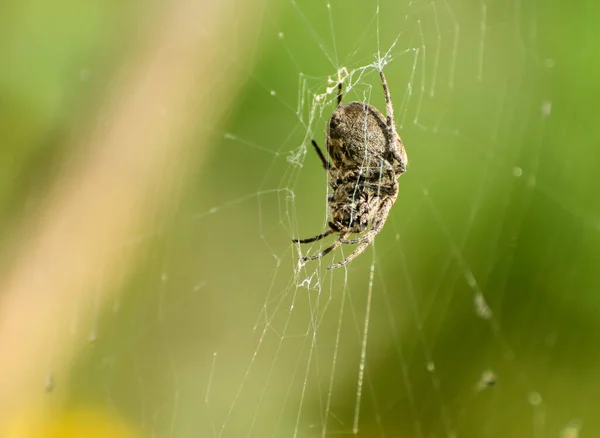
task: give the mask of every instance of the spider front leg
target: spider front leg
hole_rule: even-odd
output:
[[[380,75],[382,82],[386,104],[387,125],[389,142],[391,149],[392,156],[405,168],[407,163],[407,157],[402,142],[397,133],[395,125],[392,101],[386,78],[382,70],[380,70]],[[402,154],[400,151],[397,142],[399,142],[402,149]]]

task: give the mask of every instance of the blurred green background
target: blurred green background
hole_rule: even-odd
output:
[[[598,99],[600,6],[591,3],[446,1],[307,2],[272,1],[265,11],[254,65],[238,64],[244,83],[211,145],[208,158],[183,175],[184,201],[152,230],[122,244],[138,246],[139,263],[118,297],[107,309],[98,309],[94,340],[79,355],[68,382],[58,382],[55,392],[67,393],[67,408],[90,406],[123,417],[149,437],[323,436],[351,433],[358,420],[359,436],[420,437],[557,437],[581,428],[581,437],[600,434],[597,405],[600,400],[600,204]],[[0,19],[0,232],[4,260],[10,259],[14,235],[37,216],[47,190],[71,152],[68,139],[91,123],[113,78],[128,55],[142,3],[52,1],[5,2]],[[409,157],[409,171],[400,179],[400,196],[376,244],[345,269],[331,272],[325,269],[340,253],[299,268],[293,237],[309,237],[325,229],[327,178],[309,144],[313,136],[323,147],[325,121],[334,108],[333,94],[324,94],[342,66],[348,70],[345,101],[363,100],[383,109],[383,98],[377,72],[368,66],[389,50],[390,60],[385,69],[395,107],[397,124]],[[358,376],[367,315],[368,325],[364,381]],[[495,385],[487,387],[481,379],[493,372]]]

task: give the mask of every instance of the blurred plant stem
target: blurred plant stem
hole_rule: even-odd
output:
[[[70,363],[92,331],[91,311],[103,307],[136,263],[135,245],[125,245],[133,237],[142,235],[168,211],[175,207],[183,187],[182,180],[188,166],[197,163],[207,151],[215,128],[239,87],[241,70],[232,65],[250,63],[264,7],[261,2],[246,3],[242,0],[211,2],[199,0],[164,1],[152,24],[154,30],[137,53],[129,53],[108,99],[97,113],[89,131],[75,140],[74,156],[68,158],[56,178],[38,222],[30,229],[20,231],[24,238],[0,288],[0,430],[19,411],[43,408],[49,404],[44,382],[51,378],[56,386],[54,398],[58,396]]]

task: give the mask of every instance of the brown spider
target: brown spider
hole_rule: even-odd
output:
[[[332,193],[327,197],[332,219],[328,224],[330,228],[317,236],[306,239],[292,239],[297,243],[312,243],[335,233],[339,233],[337,239],[328,247],[313,256],[300,258],[302,262],[318,259],[322,257],[343,244],[358,244],[355,250],[344,260],[332,265],[327,269],[334,269],[344,266],[363,252],[381,230],[398,195],[398,177],[406,171],[407,157],[402,141],[395,128],[393,110],[389,89],[384,73],[380,71],[381,78],[386,104],[387,119],[380,111],[368,104],[361,102],[352,102],[342,105],[342,84],[338,83],[337,107],[329,120],[326,139],[327,151],[333,162],[328,161],[313,139],[312,143],[328,175],[328,181]],[[364,233],[356,239],[347,239],[351,233]]]

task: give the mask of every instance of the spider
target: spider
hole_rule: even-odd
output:
[[[391,208],[397,198],[399,188],[397,178],[406,171],[407,157],[402,141],[396,130],[390,93],[384,73],[380,69],[380,73],[386,104],[386,118],[379,110],[368,104],[361,102],[352,102],[342,105],[342,84],[338,82],[337,106],[328,123],[326,139],[327,150],[331,163],[324,155],[315,140],[311,140],[315,150],[328,174],[328,182],[331,189],[328,202],[332,220],[328,222],[329,229],[316,236],[305,239],[293,239],[293,242],[302,244],[315,242],[337,232],[339,237],[329,246],[315,255],[300,258],[302,262],[319,259],[343,244],[358,244],[354,251],[342,261],[332,265],[327,269],[334,269],[344,266],[361,254],[373,241],[376,235],[382,230]],[[365,233],[354,239],[348,239],[352,233]]]

